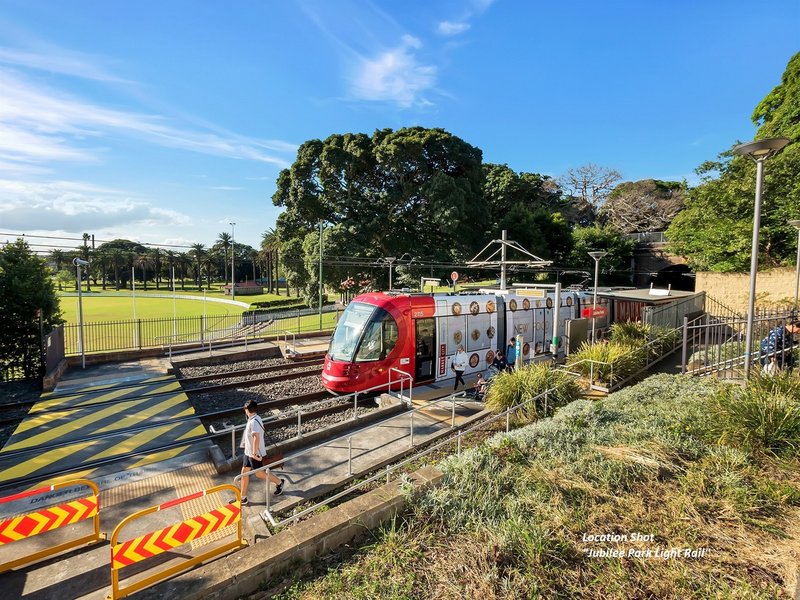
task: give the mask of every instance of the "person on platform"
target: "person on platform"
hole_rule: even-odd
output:
[[[453,392],[457,390],[459,382],[466,387],[463,377],[467,364],[467,356],[463,345],[460,345],[452,361],[452,368],[456,376]]]
[[[251,399],[245,403],[244,410],[247,417],[247,423],[243,435],[241,445],[244,449],[243,465],[241,472],[243,476],[240,481],[241,505],[245,506],[249,504],[247,493],[250,476],[248,472],[262,466],[262,460],[266,452],[263,422],[257,412],[257,402]],[[269,477],[270,481],[276,485],[274,496],[282,495],[285,480],[277,477],[270,472]],[[254,474],[260,479],[264,480],[268,477],[266,471],[258,471]]]
[[[476,401],[482,402],[485,396],[489,383],[482,373],[479,373],[478,377],[474,385],[472,394]]]
[[[516,358],[516,340],[513,336],[510,340],[506,350],[506,359],[509,370],[513,370],[515,366]]]
[[[789,323],[785,326],[779,326],[770,331],[768,335],[762,340],[760,345],[761,363],[767,370],[774,372],[784,368],[788,370],[792,369],[794,363],[794,359],[792,351],[793,343],[793,335],[800,333],[800,321],[796,320]]]
[[[503,371],[508,368],[508,364],[502,350],[498,350],[492,361],[490,366],[498,373]]]

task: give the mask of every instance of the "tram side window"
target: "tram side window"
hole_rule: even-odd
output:
[[[396,322],[389,314],[384,312],[382,319],[372,321],[367,325],[364,336],[355,357],[356,362],[362,362],[380,360],[386,358],[396,345],[398,337],[398,328]]]

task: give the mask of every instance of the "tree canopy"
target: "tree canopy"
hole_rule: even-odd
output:
[[[729,271],[744,271],[749,270],[755,189],[755,165],[749,157],[734,156],[731,149],[719,154],[719,160],[705,162],[696,170],[704,182],[689,192],[685,210],[679,213],[668,229],[667,236],[673,251],[686,257],[694,270]],[[784,136],[792,141],[781,153],[766,161],[762,196],[759,261],[762,265],[773,266],[792,263],[796,252],[796,229],[788,224],[788,220],[800,218],[800,138],[800,52],[791,58],[780,82],[756,107],[752,119],[758,127],[756,139]]]
[[[653,231],[663,231],[683,208],[687,187],[685,183],[661,181],[652,179],[621,183],[613,190],[600,210],[600,216],[606,221],[625,233],[631,233]]]
[[[48,269],[44,260],[35,256],[26,242],[20,239],[0,247],[0,322],[4,323],[0,330],[0,371],[16,371],[15,375],[30,378],[41,376],[44,370],[39,316],[40,310],[44,331],[48,332],[62,321],[58,301]]]

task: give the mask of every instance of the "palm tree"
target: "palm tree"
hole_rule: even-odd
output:
[[[181,289],[185,291],[185,278],[186,272],[191,266],[191,258],[188,253],[179,253],[177,256],[177,262],[179,270],[179,274],[181,279]]]
[[[147,252],[137,255],[136,259],[136,263],[141,269],[142,273],[142,277],[143,289],[146,290],[147,288],[147,268],[152,265],[152,260],[149,254]]]
[[[196,279],[195,279],[198,290],[200,290],[201,284],[200,276],[201,268],[201,264],[202,260],[206,253],[204,244],[199,243],[191,244],[191,249],[189,253],[193,256],[196,262]]]
[[[278,296],[280,292],[277,284],[278,268],[278,261],[279,257],[278,253],[279,243],[279,239],[278,234],[275,229],[269,229],[262,234],[261,248],[269,257],[268,261],[270,265],[268,277],[269,283],[268,293],[272,293],[273,282]],[[273,278],[273,267],[276,275]]]
[[[252,264],[252,268],[253,280],[255,283],[256,277],[256,266],[259,255],[258,251],[253,248],[248,248],[248,256]]]
[[[210,289],[212,283],[211,278],[217,271],[219,256],[219,252],[212,249],[205,253],[203,261],[203,267],[205,271],[206,277],[207,288]]]
[[[110,257],[114,272],[114,281],[116,290],[119,290],[121,281],[119,273],[120,269],[124,264],[126,259],[126,253],[120,249],[116,248],[112,248],[110,251]]]
[[[228,273],[227,268],[228,260],[227,256],[228,250],[231,245],[231,234],[225,232],[221,232],[218,236],[217,243],[221,245],[224,252],[223,256],[224,274],[224,280],[226,284],[228,280]]]
[[[88,246],[88,242],[91,236],[87,233],[83,233],[82,240],[83,238],[83,246],[81,250],[84,260],[89,261],[90,256],[90,251]],[[86,285],[87,291],[91,291],[90,276],[90,272],[91,264],[86,269]]]

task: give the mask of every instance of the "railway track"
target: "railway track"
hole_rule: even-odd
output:
[[[208,393],[291,380],[316,375],[309,367],[322,366],[322,361],[313,360],[299,363],[230,371],[215,374],[178,378],[185,394]],[[81,390],[67,391],[49,395],[36,401],[23,401],[0,404],[0,428],[10,427],[19,423],[36,403],[53,402],[76,395]],[[133,396],[123,396],[105,401],[91,402],[91,406],[100,408],[106,406],[139,398],[147,398],[174,395],[174,390],[165,392],[148,392]],[[127,382],[122,384],[98,388],[95,393],[103,394],[141,387],[141,382]],[[183,386],[221,379],[235,379],[235,381],[191,387]],[[253,374],[284,372],[280,374],[248,379]],[[72,408],[83,408],[84,404]],[[67,408],[61,409],[55,408],[55,410],[70,410]]]

